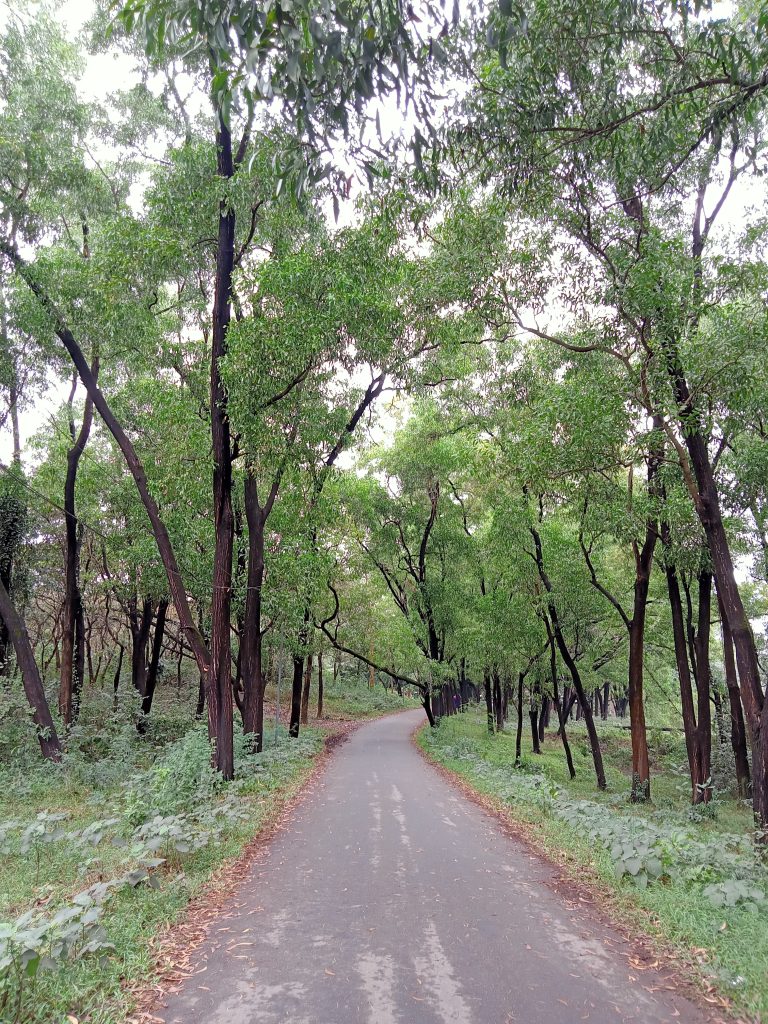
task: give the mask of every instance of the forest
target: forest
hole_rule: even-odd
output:
[[[0,5],[0,681],[0,1021],[126,1021],[152,965],[152,937],[192,901],[214,872],[280,813],[352,720],[421,707],[425,755],[516,816],[627,902],[620,914],[673,947],[726,1013],[768,1014],[768,307],[768,8],[756,0],[419,0],[129,0],[55,3],[16,0]]]

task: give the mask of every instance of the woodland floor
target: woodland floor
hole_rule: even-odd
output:
[[[715,1010],[694,1004],[680,980],[604,920],[578,890],[564,891],[562,873],[456,788],[420,756],[410,738],[424,717],[418,710],[368,723],[354,732],[250,868],[242,884],[205,928],[205,936],[187,963],[187,974],[152,1010],[152,1017],[171,1024],[448,1024],[507,1024],[511,1022],[701,1022],[722,1019]]]

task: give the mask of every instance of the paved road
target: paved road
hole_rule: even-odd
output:
[[[321,779],[277,837],[199,953],[201,972],[188,979],[162,1012],[168,1024],[550,1024],[649,1022],[699,1024],[708,1018],[670,990],[671,981],[654,970],[633,971],[626,958],[629,948],[582,904],[569,904],[548,885],[555,872],[502,832],[496,821],[452,788],[419,755],[408,739],[422,712],[407,712],[364,725],[339,749]]]

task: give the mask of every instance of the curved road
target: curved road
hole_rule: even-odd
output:
[[[360,727],[336,753],[317,784],[270,845],[265,860],[253,866],[238,895],[199,951],[199,970],[168,1001],[162,1016],[170,1024],[553,1024],[640,1022],[701,1023],[708,1018],[675,992],[673,980],[653,969],[632,970],[626,956],[631,948],[583,904],[567,902],[549,886],[557,872],[504,834],[496,821],[448,785],[411,745],[410,734],[422,719],[421,711],[410,711]]]

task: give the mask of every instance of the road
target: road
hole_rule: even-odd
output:
[[[421,720],[421,711],[410,711],[361,726],[335,754],[320,779],[269,846],[199,952],[199,972],[187,979],[161,1012],[167,1024],[553,1024],[639,1022],[701,1023],[709,1018],[675,991],[671,977],[654,969],[635,970],[630,963],[631,948],[576,895],[570,901],[553,887],[557,871],[505,834],[497,822],[451,786],[416,752],[409,735]]]

